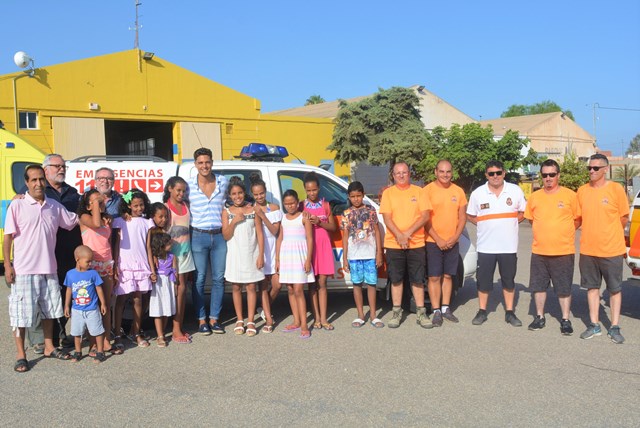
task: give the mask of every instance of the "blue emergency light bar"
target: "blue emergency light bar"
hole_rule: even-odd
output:
[[[240,155],[235,157],[245,160],[283,162],[283,158],[289,156],[288,150],[282,146],[267,145],[262,143],[250,143],[249,145],[242,148]]]
[[[8,149],[14,149],[15,147],[15,143],[13,142],[6,142],[5,144],[5,148]]]

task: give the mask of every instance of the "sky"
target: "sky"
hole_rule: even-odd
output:
[[[513,1],[357,0],[291,1],[139,0],[139,48],[261,101],[262,113],[300,106],[314,93],[328,101],[371,94],[382,88],[419,84],[476,120],[496,118],[512,104],[532,104],[550,99],[574,114],[577,123],[597,138],[599,147],[619,155],[640,131],[640,0],[601,1],[587,0],[520,2]],[[40,67],[131,49],[135,39],[135,0],[66,1],[30,0],[28,8],[19,0],[2,0],[4,42],[0,47],[0,75],[18,71],[13,61],[14,52],[26,51]]]

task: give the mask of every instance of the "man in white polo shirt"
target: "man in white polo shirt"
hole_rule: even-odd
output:
[[[476,274],[478,291],[479,311],[472,321],[473,325],[482,325],[487,319],[487,306],[489,294],[493,288],[493,280],[496,264],[498,264],[503,289],[504,303],[506,312],[505,321],[515,327],[522,326],[522,322],[517,318],[514,311],[515,281],[517,262],[518,234],[518,225],[524,218],[526,202],[523,192],[518,186],[504,181],[505,170],[501,161],[492,160],[487,163],[485,171],[487,182],[471,193],[467,210],[467,217],[469,221],[477,226],[478,269]]]

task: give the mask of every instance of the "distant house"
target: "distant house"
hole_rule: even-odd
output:
[[[502,138],[508,130],[518,131],[520,135],[529,139],[531,148],[541,155],[557,160],[561,160],[565,154],[574,153],[580,158],[585,159],[596,152],[595,138],[562,112],[554,112],[550,113],[494,119],[479,121],[482,126],[492,125],[495,139]]]
[[[462,125],[476,121],[439,97],[426,89],[421,84],[408,87],[415,91],[420,101],[419,109],[422,121],[426,129],[432,129],[438,126],[442,126],[447,128],[456,123]],[[383,188],[387,186],[389,181],[389,166],[373,166],[365,162],[362,162],[351,166],[352,179],[362,182],[367,193],[376,194]],[[281,116],[297,116],[335,119],[338,113],[340,100],[326,102],[271,112],[268,115]],[[366,95],[343,100],[348,103],[352,103],[360,101],[372,95]]]

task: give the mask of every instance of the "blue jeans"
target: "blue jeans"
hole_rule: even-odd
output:
[[[207,318],[204,301],[205,301],[204,291],[205,281],[209,264],[211,265],[212,273],[212,284],[210,304],[210,320],[219,320],[224,293],[224,278],[226,263],[227,245],[221,233],[214,235],[193,230],[191,237],[191,248],[196,270],[196,274],[195,285],[192,289],[192,293],[193,303],[199,320],[204,320]]]

